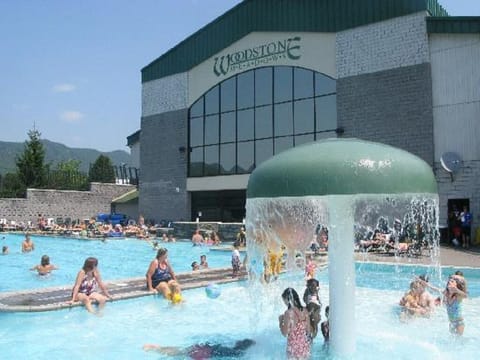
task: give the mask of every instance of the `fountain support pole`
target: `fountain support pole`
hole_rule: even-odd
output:
[[[333,202],[336,206],[330,206],[330,224],[328,256],[329,282],[329,300],[330,344],[331,350],[336,356],[343,357],[347,357],[353,354],[355,350],[355,275],[353,230],[352,203],[348,196],[334,196]],[[352,241],[345,241],[350,238]]]

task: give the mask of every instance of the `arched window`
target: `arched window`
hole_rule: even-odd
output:
[[[189,110],[189,162],[188,177],[195,177],[251,173],[255,167],[272,156],[292,147],[308,142],[331,136],[337,127],[336,98],[336,81],[328,76],[307,69],[287,66],[257,68],[235,75],[212,88],[195,102]]]

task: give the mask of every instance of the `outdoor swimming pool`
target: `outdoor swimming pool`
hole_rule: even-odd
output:
[[[21,253],[21,246],[24,236],[13,234],[1,234],[0,239],[5,235],[5,239],[0,240],[0,246],[8,245],[10,251],[9,255],[0,256],[0,267],[7,276],[3,276],[0,285],[0,292],[59,286],[73,286],[77,274],[87,257],[92,256],[99,258],[99,268],[104,280],[144,277],[151,260],[156,256],[156,251],[149,242],[132,238],[120,239],[109,239],[105,242],[98,240],[87,240],[57,237],[31,236],[35,246],[35,251],[28,253]],[[199,260],[201,254],[206,254],[210,267],[229,267],[231,260],[231,253],[227,251],[210,251],[209,247],[193,247],[189,241],[179,241],[175,243],[164,243],[159,240],[159,245],[168,248],[170,262],[176,273],[191,271],[191,263]],[[36,272],[28,270],[41,262],[40,257],[45,254],[49,255],[51,263],[59,267],[59,270],[54,271],[48,276],[38,276]]]
[[[3,358],[67,359],[72,360],[89,358],[114,359],[168,359],[164,355],[142,351],[143,343],[156,343],[169,346],[187,346],[197,342],[209,341],[233,344],[236,339],[253,338],[258,342],[246,355],[245,359],[285,359],[285,341],[278,329],[278,316],[286,309],[279,296],[285,287],[292,286],[303,294],[304,284],[300,274],[288,274],[267,286],[256,284],[251,286],[246,282],[223,285],[221,296],[215,299],[207,298],[202,288],[184,291],[185,303],[174,306],[157,296],[151,296],[108,303],[101,318],[87,313],[83,307],[42,313],[0,313],[0,344]],[[357,263],[356,314],[358,324],[356,328],[357,344],[354,359],[467,359],[476,359],[480,334],[480,270],[462,269],[467,277],[470,295],[464,304],[466,328],[463,338],[453,340],[449,333],[445,308],[439,308],[431,319],[417,319],[409,324],[399,323],[396,304],[407,288],[413,274],[434,273],[434,269],[426,267],[389,265],[369,263]],[[328,303],[328,274],[326,270],[317,274],[321,284],[321,297],[324,308]],[[313,359],[328,359],[321,335],[314,342]],[[432,283],[443,287],[445,279],[454,269],[448,268],[443,270],[442,279],[431,279]]]

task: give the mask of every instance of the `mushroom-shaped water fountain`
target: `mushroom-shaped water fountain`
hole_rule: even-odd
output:
[[[402,219],[404,232],[412,237],[430,244],[438,243],[438,201],[436,180],[429,165],[420,158],[405,151],[387,145],[355,139],[326,139],[287,150],[262,163],[251,175],[248,183],[246,213],[247,246],[251,273],[259,277],[268,252],[283,248],[288,255],[286,269],[293,269],[298,256],[307,250],[319,226],[325,226],[329,231],[328,255],[330,319],[330,348],[335,356],[351,356],[355,350],[355,269],[354,254],[355,238],[359,236],[359,228],[373,228],[379,216],[385,220]]]

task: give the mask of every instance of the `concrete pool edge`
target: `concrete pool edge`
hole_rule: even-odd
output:
[[[71,305],[66,303],[71,297],[71,287],[62,286],[0,293],[0,312],[37,312],[50,311],[75,307],[83,305],[78,301]],[[209,283],[214,282],[220,284],[234,282],[247,279],[247,274],[243,269],[238,277],[232,277],[232,269],[228,267],[224,268],[215,268],[177,274],[177,279],[184,290],[207,286]],[[145,277],[136,277],[138,278],[121,279],[105,281],[106,285],[113,297],[110,301],[124,300],[146,296],[159,296],[146,290],[146,282]]]

